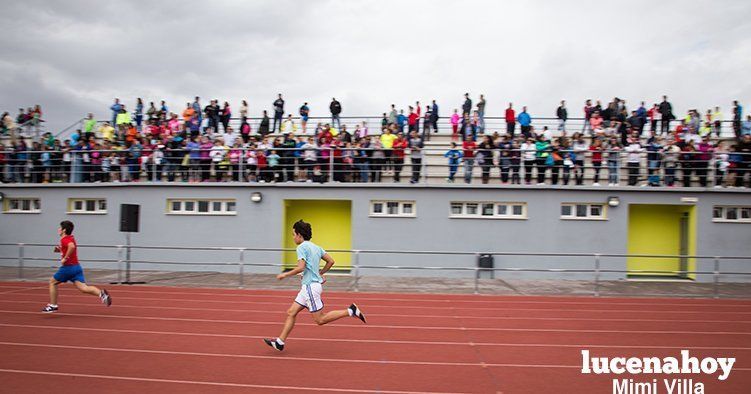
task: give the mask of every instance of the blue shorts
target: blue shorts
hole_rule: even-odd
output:
[[[74,282],[78,281],[79,282],[85,283],[84,273],[80,265],[76,264],[77,265],[65,266],[61,266],[57,272],[52,277],[59,282],[65,283],[69,281]]]

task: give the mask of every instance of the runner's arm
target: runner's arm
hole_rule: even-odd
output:
[[[66,262],[70,256],[76,248],[76,246],[74,243],[70,243],[69,245],[68,243],[68,247],[65,254],[61,260],[61,264]]]
[[[334,259],[327,253],[322,256],[322,259],[326,262],[325,266],[321,269],[320,270],[320,274],[322,275],[329,271],[331,268],[335,263]]]
[[[277,275],[277,279],[281,280],[288,277],[296,275],[304,271],[305,267],[306,264],[304,259],[299,259],[295,268],[289,271]]]

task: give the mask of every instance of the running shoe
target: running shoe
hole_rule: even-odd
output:
[[[107,290],[103,289],[101,289],[100,298],[101,302],[107,306],[111,306],[112,303],[112,299]]]
[[[364,315],[358,307],[357,305],[353,303],[347,308],[351,311],[352,317],[355,317],[359,319],[364,323],[366,323],[366,320]]]
[[[279,344],[276,340],[265,339],[264,337],[263,341],[269,346],[279,351],[281,351],[284,349],[284,345],[283,344]]]
[[[47,304],[43,309],[42,312],[45,313],[52,313],[58,311],[58,306],[52,306],[51,304]]]

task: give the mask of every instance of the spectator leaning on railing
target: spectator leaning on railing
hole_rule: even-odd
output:
[[[347,182],[379,180],[384,171],[398,181],[402,165],[412,164],[413,180],[435,173],[421,174],[426,157],[422,149],[405,152],[400,141],[401,124],[407,123],[414,132],[419,130],[421,106],[410,107],[410,118],[396,112],[396,104],[385,114],[383,132],[375,145],[367,140],[367,123],[358,124],[353,135],[332,110],[332,124],[318,124],[313,142],[316,164],[311,171],[303,171],[302,146],[292,135],[269,142],[262,138],[269,133],[269,118],[264,116],[255,135],[247,118],[247,101],[243,101],[238,132],[230,125],[231,113],[228,101],[221,108],[215,99],[202,111],[198,96],[193,103],[187,103],[180,116],[170,112],[162,99],[158,108],[151,101],[144,126],[138,127],[143,100],[138,99],[133,114],[117,99],[109,109],[118,110],[113,123],[98,124],[91,113],[83,122],[81,130],[73,131],[68,142],[56,140],[50,132],[34,138],[11,139],[13,146],[6,150],[1,180],[20,182],[93,182],[150,180],[185,181],[245,181],[261,179],[288,181],[315,179],[324,182],[330,179]],[[607,157],[610,184],[618,184],[621,161],[629,164],[629,184],[636,185],[646,177],[646,186],[671,186],[678,170],[684,186],[721,187],[725,185],[746,185],[748,166],[746,135],[751,134],[751,116],[738,123],[743,107],[734,102],[733,117],[739,140],[733,148],[717,144],[709,137],[719,132],[722,118],[719,109],[702,111],[691,109],[675,128],[642,136],[647,121],[651,121],[653,130],[675,118],[672,107],[665,96],[662,103],[647,111],[643,102],[635,111],[628,111],[624,100],[615,97],[606,108],[586,102],[585,111],[592,137],[576,134],[570,139],[565,136],[565,102],[555,111],[561,126],[558,138],[545,125],[540,132],[532,126],[532,118],[525,108],[516,118],[511,103],[506,112],[507,130],[492,130],[485,126],[486,100],[482,94],[475,110],[467,93],[461,119],[457,111],[449,122],[462,130],[463,140],[480,141],[480,148],[465,160],[465,179],[471,183],[473,163],[480,165],[482,182],[489,183],[497,164],[500,183],[518,183],[521,163],[530,182],[533,166],[537,168],[537,183],[547,184],[550,169],[552,184],[557,184],[562,170],[564,185],[572,174],[577,185],[584,185],[585,176],[598,186],[601,164]],[[418,135],[421,145],[436,127],[437,104],[434,99],[425,109],[423,136]],[[25,127],[40,120],[41,109],[31,107],[27,110],[21,109],[17,120],[24,121]],[[229,152],[216,165],[207,154],[220,140]],[[296,133],[299,129],[289,114],[280,124],[281,131]],[[529,140],[514,138],[513,131],[517,119],[535,149],[529,150]],[[4,134],[18,127],[11,116],[5,112],[2,121]],[[638,161],[630,154],[635,142],[641,147]],[[624,141],[628,155],[620,156],[618,138]],[[263,176],[259,176],[259,161],[265,164]],[[640,163],[646,158],[646,171],[642,171]],[[207,123],[202,125],[202,114],[206,114]],[[411,132],[408,144],[415,145]],[[451,162],[443,171],[450,173]],[[656,138],[659,132],[665,139]]]

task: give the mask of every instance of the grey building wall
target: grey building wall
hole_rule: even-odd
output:
[[[210,246],[272,248],[283,247],[284,199],[344,199],[352,201],[352,248],[360,250],[398,250],[541,253],[588,253],[627,254],[629,204],[680,204],[683,197],[697,197],[696,254],[710,256],[751,256],[751,224],[712,222],[713,205],[751,205],[751,195],[740,190],[668,189],[518,187],[375,185],[343,185],[278,184],[274,185],[192,184],[164,185],[152,184],[54,185],[2,185],[0,191],[7,197],[39,197],[43,203],[40,214],[0,214],[0,243],[55,243],[58,221],[68,219],[76,223],[76,238],[82,244],[120,245],[125,243],[125,235],[118,232],[120,203],[141,204],[141,231],[132,235],[133,246]],[[134,264],[136,269],[194,269],[236,271],[239,251],[201,251],[133,250],[133,259],[198,264],[193,266]],[[450,201],[491,201],[526,202],[528,219],[524,220],[463,219],[448,218]],[[359,265],[376,266],[397,265],[419,267],[432,266],[472,268],[476,266],[476,255],[447,255],[360,254]],[[186,216],[165,214],[168,198],[232,198],[237,200],[237,216]],[[595,266],[593,257],[549,257],[495,256],[496,267],[509,268],[555,268],[590,269]],[[560,204],[564,202],[605,203],[610,195],[620,198],[620,207],[608,209],[606,221],[560,220]],[[416,200],[417,217],[412,218],[378,218],[369,216],[370,200]],[[104,215],[67,214],[67,199],[76,198],[107,198],[108,213]],[[472,277],[473,271],[398,271],[367,268],[362,274]],[[591,278],[592,274],[575,273],[503,272],[496,277],[576,279]],[[114,249],[87,248],[81,251],[81,259],[93,267],[107,265],[96,261],[118,259]],[[245,261],[251,263],[280,263],[282,258],[281,252],[245,252]],[[23,249],[26,256],[50,259],[42,262],[27,261],[28,265],[52,265],[55,257],[48,248],[27,246]],[[751,272],[751,261],[722,261],[723,271]],[[1,265],[16,265],[17,247],[0,246]],[[602,269],[626,270],[626,258],[602,258]],[[697,270],[713,271],[713,261],[697,262]],[[276,272],[276,267],[248,267],[245,271]],[[264,195],[261,203],[250,202],[250,194],[257,191]],[[602,275],[606,279],[625,278],[621,272]],[[751,278],[736,275],[724,279],[747,280]],[[711,276],[698,276],[698,280],[711,280]],[[223,267],[204,263],[227,263]]]

